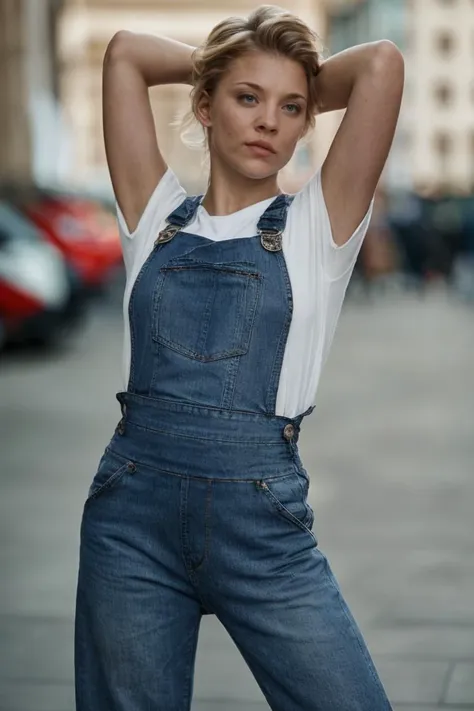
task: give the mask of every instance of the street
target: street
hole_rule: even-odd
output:
[[[368,301],[351,297],[344,309],[329,361],[323,373],[315,411],[303,424],[299,450],[312,481],[310,495],[320,547],[328,556],[346,598],[363,632],[396,711],[426,711],[474,708],[474,310],[438,289],[423,297],[402,294],[380,295]],[[111,300],[95,310],[85,330],[60,352],[7,354],[0,358],[1,545],[0,630],[0,711],[73,711],[73,615],[78,553],[79,524],[84,498],[99,458],[119,418],[115,392],[120,389],[122,335],[120,309]],[[193,711],[266,711],[263,696],[230,639],[214,618],[203,619],[198,650]]]

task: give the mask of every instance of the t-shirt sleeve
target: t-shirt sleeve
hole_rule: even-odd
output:
[[[374,199],[372,199],[366,214],[349,239],[344,245],[338,246],[334,241],[328,212],[323,193],[321,179],[321,169],[319,169],[302,189],[298,195],[309,221],[309,230],[311,237],[320,240],[320,248],[318,252],[322,262],[322,271],[328,279],[333,280],[349,275],[353,269],[371,219],[373,208]]]
[[[133,232],[129,232],[123,213],[116,201],[116,213],[126,273],[129,277],[132,271],[136,271],[136,267],[144,262],[152,248],[162,224],[170,214],[185,198],[186,194],[174,172],[168,168],[153,192],[143,212],[136,228]]]

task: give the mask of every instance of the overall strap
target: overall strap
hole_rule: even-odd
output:
[[[257,229],[260,236],[262,246],[268,251],[272,251],[276,252],[282,250],[282,234],[285,228],[288,210],[295,196],[281,194],[272,202],[262,215],[257,225]]]
[[[288,210],[295,196],[283,194],[277,196],[261,216],[257,225],[257,229],[261,239],[261,244],[266,250],[275,252],[282,250],[282,236],[286,223]],[[167,218],[167,225],[159,234],[155,244],[161,244],[169,241],[193,219],[204,195],[199,195],[192,197],[187,197]]]
[[[182,202],[167,218],[167,225],[159,234],[155,242],[156,245],[169,241],[193,219],[195,215],[203,196],[199,195],[200,196],[186,197]]]

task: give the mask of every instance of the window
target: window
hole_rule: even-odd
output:
[[[434,88],[434,93],[436,101],[440,106],[447,106],[452,103],[453,99],[453,89],[451,85],[446,82],[439,82]]]
[[[434,135],[434,148],[437,154],[438,160],[438,169],[440,173],[439,179],[442,181],[444,177],[448,172],[450,159],[453,145],[451,136],[448,133],[440,132]]]
[[[442,157],[449,155],[452,147],[452,140],[449,134],[444,132],[440,132],[434,135],[434,140],[435,148],[439,156]]]
[[[437,49],[440,54],[444,55],[448,55],[452,53],[454,48],[455,42],[454,36],[451,32],[447,31],[441,31],[436,35],[435,40],[435,44]]]

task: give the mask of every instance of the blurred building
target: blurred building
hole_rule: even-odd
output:
[[[31,177],[39,182],[58,182],[110,189],[103,144],[101,110],[101,66],[107,43],[116,31],[123,28],[139,31],[162,33],[194,45],[202,42],[214,24],[232,13],[246,14],[259,4],[258,0],[204,0],[196,5],[190,0],[0,0],[0,78],[2,89],[2,110],[0,114],[0,180]],[[387,37],[400,46],[406,58],[406,86],[400,122],[383,178],[386,188],[413,188],[419,192],[449,191],[462,193],[474,188],[474,76],[471,69],[474,50],[474,0],[286,0],[281,4],[303,17],[321,36],[330,53],[358,43]],[[200,155],[184,147],[173,122],[188,106],[188,87],[168,86],[151,90],[160,143],[169,163],[175,168],[191,191],[201,186],[204,172]],[[340,112],[319,117],[315,133],[308,145],[300,147],[286,172],[286,188],[295,188],[323,161],[341,116]]]
[[[2,98],[2,109],[0,113],[0,180],[27,179],[34,173],[41,175],[49,162],[57,141],[58,100],[57,69],[55,58],[55,31],[57,15],[61,4],[61,0],[0,0],[0,82]]]
[[[72,138],[74,154],[71,158],[71,181],[100,186],[107,178],[101,116],[101,66],[106,46],[114,33],[120,29],[161,34],[195,45],[202,43],[214,25],[230,14],[247,14],[260,3],[253,0],[233,0],[227,3],[220,0],[204,0],[197,5],[185,0],[66,0],[58,27],[61,96]],[[202,186],[205,173],[200,154],[185,147],[180,139],[179,130],[171,123],[189,107],[189,87],[173,85],[153,88],[151,92],[158,136],[165,158],[178,173],[189,190],[195,190]],[[307,146],[301,146],[286,171],[286,184],[295,186],[303,181],[322,159],[329,145],[335,126],[334,117],[321,117],[317,132]],[[324,37],[326,31],[324,6],[317,0],[287,0],[284,6],[302,17]]]
[[[474,189],[474,74],[472,68],[472,59],[474,55],[474,4],[472,0],[325,0],[329,19],[328,41],[332,53],[358,43],[384,38],[392,39],[403,51],[406,61],[406,82],[404,99],[397,133],[384,176],[386,188],[413,188],[418,192],[434,193],[440,191],[463,193]]]

